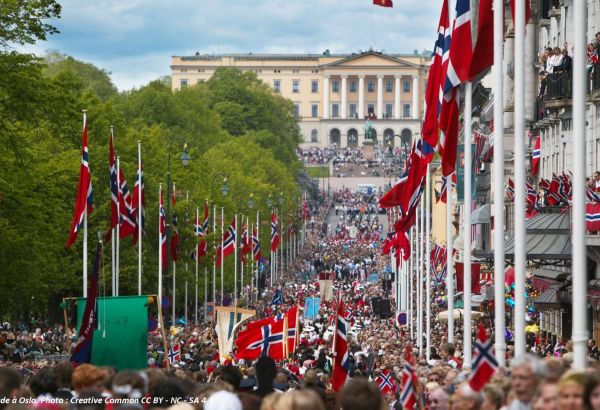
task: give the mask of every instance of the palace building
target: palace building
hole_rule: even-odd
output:
[[[219,55],[197,54],[193,56],[173,56],[171,62],[172,90],[176,90],[209,79],[218,67],[236,67],[244,71],[253,71],[260,79],[294,104],[305,146],[323,146],[334,144],[343,147],[354,147],[363,144],[366,119],[370,119],[374,140],[387,146],[404,144],[410,146],[414,135],[420,133],[423,100],[430,61],[430,52],[407,54],[388,54],[372,51],[349,54],[331,54],[328,50],[321,54],[225,54]]]

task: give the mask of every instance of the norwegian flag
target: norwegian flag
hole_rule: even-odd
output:
[[[271,216],[271,250],[272,252],[276,252],[278,248],[279,242],[279,238],[277,221],[277,217],[275,213],[273,212]]]
[[[177,262],[179,259],[179,245],[180,241],[178,227],[178,219],[176,214],[173,214],[172,221],[173,234],[172,235],[170,244],[171,252],[171,257],[174,262]]]
[[[526,194],[526,202],[527,208],[532,209],[533,209],[537,208],[538,200],[538,193],[536,189],[528,182],[526,184],[527,193]]]
[[[596,203],[600,203],[600,196],[589,187],[586,187],[586,196],[588,201]]]
[[[514,201],[515,190],[514,183],[511,178],[508,178],[508,183],[506,189],[506,194],[511,201]]]
[[[390,254],[394,240],[395,231],[389,231],[384,241],[382,248],[381,255],[386,255]]]
[[[402,378],[401,385],[402,383],[401,395],[401,401],[404,409],[413,409],[417,402],[416,384],[418,381],[415,374],[413,364],[412,366],[411,348],[407,346],[406,351],[406,357],[402,373]]]
[[[572,198],[572,176],[568,170],[565,174],[564,170],[561,176],[559,177],[561,181],[560,193],[565,199],[570,201]]]
[[[256,329],[269,324],[273,324],[278,321],[282,321],[285,317],[287,319],[288,337],[288,352],[294,352],[297,340],[296,341],[297,331],[296,333],[298,308],[299,307],[295,306],[289,309],[284,313],[280,313],[273,317],[273,316],[264,319],[251,322],[247,323],[247,330]]]
[[[586,206],[586,230],[593,232],[600,231],[600,204],[594,203],[587,203]]]
[[[108,231],[105,237],[105,242],[110,242],[112,230],[119,224],[119,210],[117,173],[113,140],[112,128],[109,138],[109,181],[111,197],[111,213]]]
[[[390,8],[393,7],[393,1],[391,0],[373,0],[373,5]]]
[[[439,245],[435,242],[431,251],[430,258],[431,267],[431,271],[435,272],[439,263],[443,250],[443,247]]]
[[[553,173],[553,176],[548,188],[546,196],[546,201],[549,206],[557,205],[561,202],[562,198],[560,193],[561,189],[562,182],[557,175]]]
[[[230,255],[234,253],[235,249],[236,237],[236,231],[235,218],[231,223],[228,229],[223,233],[222,243],[218,246],[217,251],[217,258],[216,262],[217,266],[221,266],[222,262],[222,258],[225,258]]]
[[[119,207],[119,216],[120,220],[119,227],[119,237],[122,239],[135,234],[137,230],[136,228],[135,219],[132,214],[133,212],[131,202],[131,196],[122,170],[119,166],[118,168],[119,178],[119,189],[118,193]]]
[[[547,179],[541,178],[539,182],[538,187],[546,192],[549,189],[550,183]]]
[[[450,26],[447,0],[444,0],[438,25],[437,38],[433,49],[432,60],[429,71],[425,96],[425,109],[422,134],[425,141],[430,145],[434,147],[438,145],[438,131],[439,125],[438,118],[441,107],[440,92],[440,85],[444,83],[442,61],[445,52],[449,51],[450,35]]]
[[[172,365],[176,363],[181,361],[180,347],[180,343],[178,342],[177,342],[170,347],[168,354],[169,359],[169,363]]]
[[[493,29],[493,0],[479,0],[479,12],[477,24],[477,40],[473,52],[470,70],[470,78],[472,79],[481,74],[493,65],[493,52],[494,48]]]
[[[336,314],[336,319],[334,341],[334,345],[333,347],[336,357],[332,378],[331,382],[334,390],[337,392],[344,386],[350,367],[348,343],[347,339],[349,326],[348,320],[344,317],[345,313],[344,302],[338,294],[338,304]]]
[[[254,261],[259,261],[261,257],[260,246],[260,244],[258,234],[256,229],[253,229],[252,236],[252,240],[253,248],[252,253],[253,251],[253,257]]]
[[[249,359],[253,360],[263,356],[267,356],[277,361],[284,359],[284,354],[283,343],[284,337],[283,320],[271,322],[262,326],[255,326],[239,333],[235,343],[238,349],[236,355],[236,359]]]
[[[82,229],[85,215],[93,212],[93,191],[91,181],[91,175],[89,163],[88,140],[86,118],[84,114],[84,120],[82,140],[81,161],[80,171],[77,194],[72,222],[68,239],[66,245],[69,249],[74,243],[80,230]]]
[[[417,204],[421,195],[427,170],[427,165],[431,162],[434,152],[434,148],[422,139],[420,139],[415,145],[411,154],[411,165],[404,190],[401,206],[401,209],[404,214],[408,214],[409,210],[416,204]]]
[[[146,202],[144,186],[144,181],[143,168],[140,157],[132,198],[131,204],[132,208],[132,215],[134,219],[135,225],[139,227],[140,222],[142,235],[145,235],[145,214]],[[137,243],[139,233],[137,228],[134,237],[134,243]],[[139,209],[140,199],[141,194],[141,210]]]
[[[531,170],[532,176],[537,176],[539,173],[539,167],[541,155],[541,138],[539,134],[536,138],[535,145],[532,152],[532,161]]]
[[[392,188],[382,196],[379,202],[380,207],[385,208],[389,208],[395,206],[401,205],[403,200],[406,183],[408,179],[409,171],[411,167],[411,161],[410,156],[405,169],[405,170],[398,180],[396,182]]]
[[[476,357],[473,364],[473,369],[469,381],[469,385],[473,390],[478,392],[482,390],[494,373],[498,367],[498,364],[495,357],[492,352],[492,342],[487,340],[486,332],[484,326],[480,323],[478,331],[477,339],[475,343],[475,347]]]
[[[199,217],[197,212],[194,224],[194,232],[197,238],[198,242],[195,247],[195,250],[193,255],[196,260],[204,256],[208,253],[208,245],[204,237],[208,234],[208,202],[205,203],[204,217],[204,221],[203,225],[200,225]]]
[[[386,394],[391,393],[395,393],[396,389],[396,385],[394,379],[388,370],[382,370],[375,380],[375,382],[378,386],[381,393]]]
[[[159,224],[160,244],[159,253],[160,263],[163,270],[167,270],[167,244],[166,221],[163,201],[162,186],[160,190],[159,211]]]
[[[436,197],[436,203],[440,201],[440,200],[444,203],[448,202],[447,201],[448,181],[448,177],[446,176],[442,176],[441,180],[442,182],[441,189],[439,193],[439,197],[440,198]],[[456,184],[456,173],[453,172],[451,178],[451,190]]]
[[[474,132],[475,150],[475,163],[474,165],[476,169],[477,174],[479,174],[480,170],[481,158],[485,144],[487,139],[486,135],[479,132]]]

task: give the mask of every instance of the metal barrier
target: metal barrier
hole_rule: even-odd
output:
[[[68,361],[70,357],[68,354],[54,354],[50,355],[36,355],[34,356],[34,360],[35,362],[46,361],[54,361],[58,362],[63,361]]]

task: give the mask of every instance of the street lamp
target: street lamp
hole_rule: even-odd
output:
[[[272,194],[270,193],[268,198],[267,200],[267,204],[270,209],[272,209],[273,205]]]
[[[251,193],[247,203],[248,208],[251,209],[253,208],[255,203],[254,202],[253,198],[253,194]]]
[[[216,180],[218,177],[222,177],[223,179],[222,185],[220,189],[221,192],[223,197],[227,196],[229,192],[229,188],[227,184],[227,176],[221,172],[218,172],[213,175],[211,182],[211,200],[214,201],[214,184]]]

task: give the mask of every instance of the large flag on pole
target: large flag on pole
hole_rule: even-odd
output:
[[[178,227],[178,219],[176,214],[173,214],[172,219],[172,235],[170,244],[171,252],[171,257],[174,262],[177,262],[179,259],[179,245],[180,241]]]
[[[222,245],[220,244],[217,249],[217,258],[216,262],[217,266],[221,266],[222,262],[222,257],[225,258],[230,255],[234,253],[235,249],[236,235],[236,229],[235,218],[231,223],[229,228],[224,232],[222,240]]]
[[[111,132],[109,138],[109,182],[111,198],[111,211],[109,227],[104,240],[108,243],[111,239],[112,230],[119,224],[119,210],[117,173],[113,140],[113,131],[111,127]]]
[[[141,234],[145,236],[145,210],[146,204],[144,186],[144,181],[142,161],[141,162],[141,156],[138,160],[138,168],[132,198],[132,213],[135,223],[138,227],[134,236],[134,244],[139,240],[139,235],[138,231],[141,223]]]
[[[333,350],[335,354],[335,360],[332,378],[331,381],[333,388],[336,392],[341,390],[346,381],[350,367],[349,353],[347,335],[348,337],[349,324],[345,316],[344,304],[339,294],[338,296],[338,304],[335,318],[336,320],[333,346]]]
[[[160,192],[159,213],[159,223],[160,243],[159,247],[160,252],[159,253],[161,260],[160,262],[163,270],[167,270],[167,242],[166,221],[163,201],[162,188]]]
[[[206,255],[208,251],[208,245],[204,237],[208,234],[209,221],[208,212],[208,201],[205,204],[204,216],[204,220],[201,226],[198,215],[196,216],[194,224],[194,229],[198,242],[195,247],[194,258],[198,258],[202,257]]]
[[[535,144],[534,148],[532,152],[532,161],[531,170],[532,176],[537,176],[539,173],[539,167],[541,155],[541,138],[539,134],[536,138]]]
[[[472,79],[490,68],[493,64],[494,43],[493,42],[493,10],[492,6],[493,0],[479,0],[479,12],[477,26],[477,38],[473,53],[470,69],[469,78]]]
[[[391,0],[373,0],[373,5],[375,5],[383,7],[389,7],[389,8],[393,7],[393,1]]]
[[[126,237],[131,235],[135,236],[137,230],[131,202],[131,196],[122,170],[120,167],[120,162],[117,160],[119,177],[119,190],[118,192],[120,225],[119,234],[120,239],[126,238]]]
[[[101,247],[99,243],[97,247],[91,280],[91,284],[86,302],[82,319],[81,326],[78,330],[78,337],[76,341],[72,346],[71,353],[71,362],[78,363],[88,363],[91,361],[93,338],[93,333],[97,326],[97,307],[98,285],[98,278],[99,266],[101,262]]]
[[[271,219],[271,250],[272,252],[276,252],[278,248],[279,242],[279,238],[277,222],[277,217],[275,213],[276,212],[272,212]]]
[[[86,212],[89,214],[93,211],[93,193],[91,181],[91,174],[89,164],[88,137],[87,132],[87,126],[84,114],[84,123],[82,140],[81,161],[80,171],[76,202],[71,227],[66,247],[70,248],[74,243],[77,237],[78,233],[83,227],[83,223]]]

